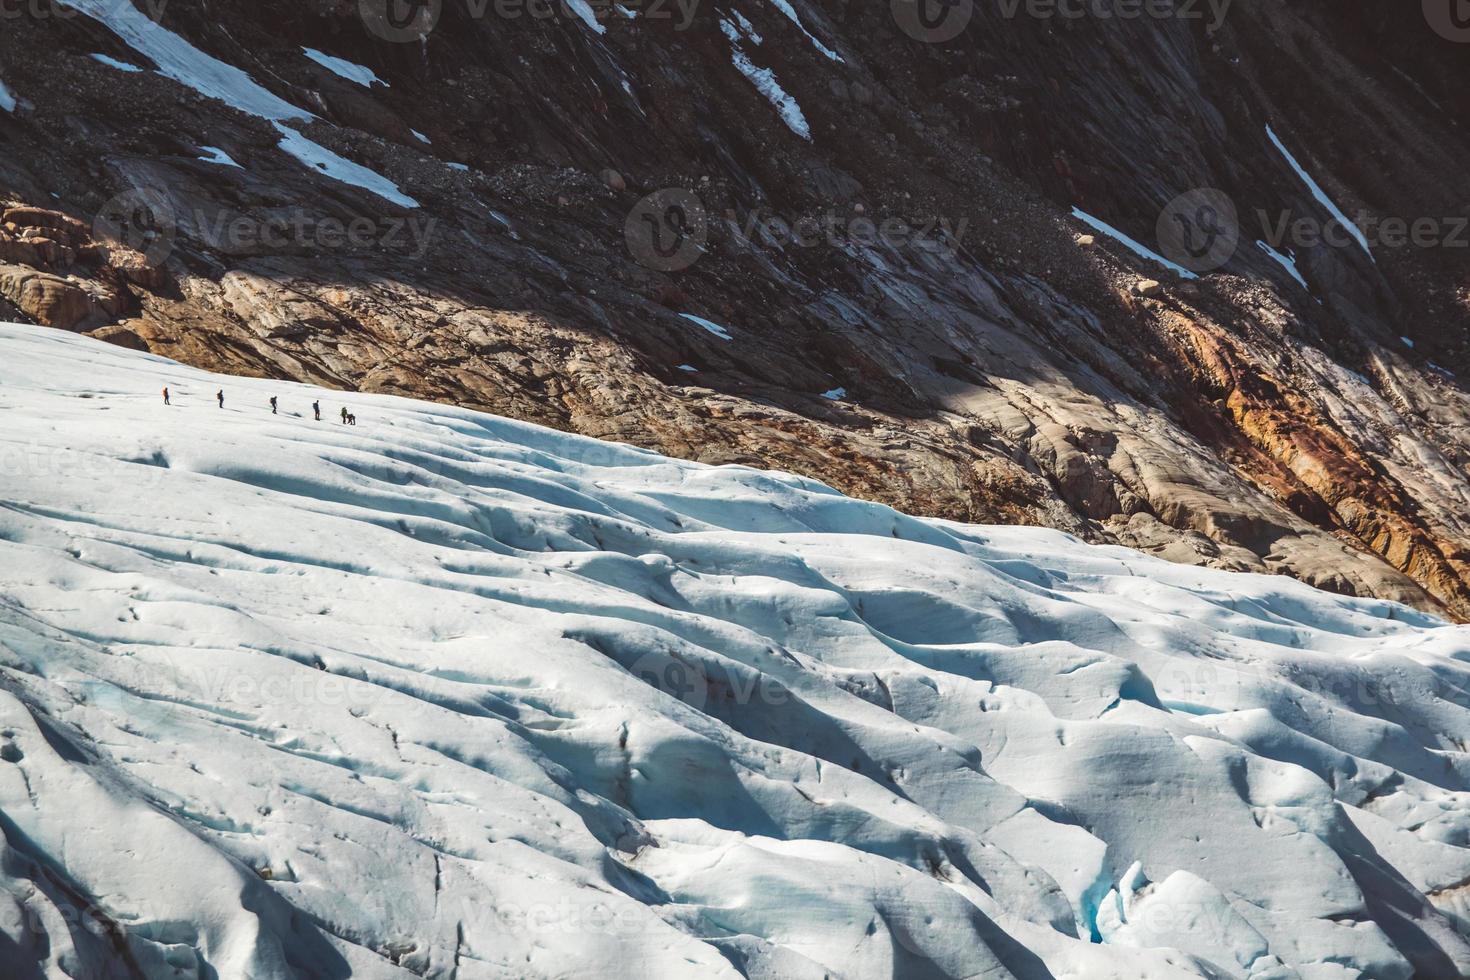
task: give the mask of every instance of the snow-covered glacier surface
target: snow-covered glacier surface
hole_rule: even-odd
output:
[[[15,978],[946,977],[1456,977],[1470,969],[1469,632],[1390,603],[1332,597],[1287,580],[1209,572],[1081,543],[1055,532],[917,520],[789,475],[700,466],[448,407],[216,376],[65,333],[6,325],[0,338],[0,964]]]

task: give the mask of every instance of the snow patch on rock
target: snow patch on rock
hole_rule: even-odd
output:
[[[771,0],[773,5],[805,34],[815,48],[825,57],[837,63],[843,63],[844,59],[836,52],[822,42],[805,27],[796,11],[788,0]]]
[[[200,148],[205,152],[198,159],[204,162],[233,168],[244,169],[235,161],[223,149],[212,146],[205,146]]]
[[[166,29],[130,3],[113,0],[68,0],[68,5],[103,24],[117,35],[124,43],[153,62],[160,73],[206,96],[223,102],[242,112],[273,121],[313,119],[311,114],[274,95],[241,70],[202,52],[180,36]]]
[[[94,60],[104,65],[125,73],[141,73],[144,69],[130,63],[124,62],[102,53],[94,53],[89,56]]]
[[[369,68],[309,47],[303,47],[302,52],[308,58],[338,76],[362,86],[370,88],[374,83],[387,87],[388,83],[381,79]]]
[[[1074,206],[1071,215],[1089,226],[1115,240],[1134,253],[1159,264],[1175,272],[1185,279],[1190,280],[1197,279],[1198,275],[1141,244],[1129,236],[1103,221]]]
[[[280,135],[279,148],[309,168],[330,178],[366,190],[406,208],[418,208],[418,202],[401,191],[392,181],[321,146],[292,128],[276,123],[275,127]]]
[[[694,323],[721,340],[729,342],[733,341],[733,337],[727,328],[710,320],[688,313],[679,313],[681,317]]]
[[[742,29],[723,17],[719,25],[731,43],[731,57],[734,65],[774,107],[785,124],[801,138],[811,141],[811,129],[796,99],[782,88],[772,70],[755,65],[740,45],[742,36],[747,36],[755,44],[761,44],[760,37],[752,31],[747,35],[742,34]],[[748,28],[750,23],[741,17],[742,23]]]
[[[1280,153],[1292,169],[1308,188],[1311,194],[1354,239],[1369,258],[1374,259],[1364,232],[1336,205],[1317,182],[1290,152],[1269,124],[1266,130],[1268,138]]]
[[[1283,267],[1296,282],[1310,293],[1310,288],[1298,268],[1293,256],[1279,251],[1263,240],[1257,240],[1256,245],[1269,257]]]

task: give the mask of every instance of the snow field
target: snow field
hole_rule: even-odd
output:
[[[1,326],[0,351],[0,953],[37,977],[271,977],[1216,977],[1452,977],[1470,970],[1469,632],[1392,603],[1329,596],[1288,580],[1181,567],[1048,531],[918,520],[787,474],[706,467],[450,407],[219,376],[41,327]],[[360,425],[311,421],[314,397],[329,420],[346,404]]]

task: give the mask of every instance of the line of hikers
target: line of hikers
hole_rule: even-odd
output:
[[[357,423],[356,416],[343,406],[340,413],[342,424],[355,426]],[[315,420],[320,421],[322,417],[320,403],[318,399],[311,404]],[[163,402],[165,406],[171,406],[171,395],[170,390],[166,385],[162,390]],[[268,401],[273,415],[278,414],[278,400],[276,396],[271,396]],[[216,392],[216,398],[219,408],[223,409],[225,397],[222,388]]]

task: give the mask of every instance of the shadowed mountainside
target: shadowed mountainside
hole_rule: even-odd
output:
[[[1460,377],[1470,370],[1470,175],[1466,174],[1470,52],[1419,14],[1361,2],[1177,4],[1165,18],[1039,16],[1036,4],[936,7],[926,29],[907,6],[826,1],[538,6],[468,2],[184,2],[81,0],[67,8],[36,0],[0,31],[0,316],[70,328],[214,369],[447,401],[699,460],[778,466],[916,513],[974,521],[1042,524],[1197,564],[1289,574],[1334,591],[1394,599],[1470,619],[1470,405]],[[1331,224],[1333,208],[1374,220],[1363,245]],[[1169,269],[1097,227],[1097,221],[1198,273]]]

